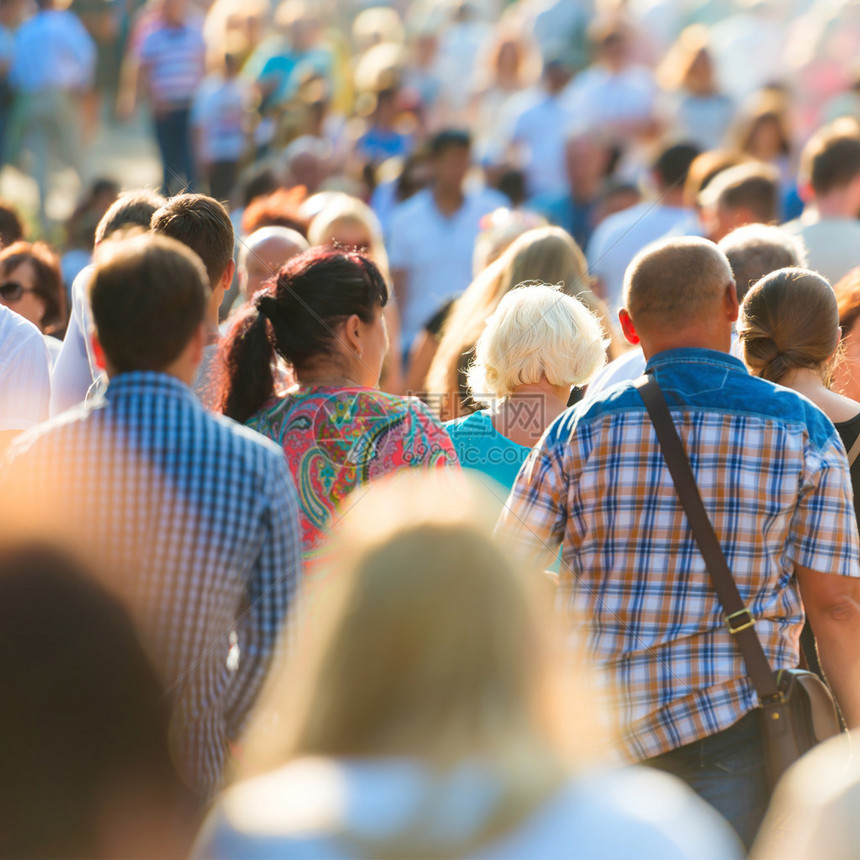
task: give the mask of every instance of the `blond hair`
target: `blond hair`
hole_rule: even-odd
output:
[[[350,195],[338,192],[334,194],[313,219],[308,229],[308,240],[312,246],[333,244],[338,225],[350,224],[366,230],[371,241],[366,251],[385,277],[389,281],[389,262],[383,239],[381,226],[377,217],[370,207],[359,199]]]
[[[486,399],[482,394],[501,399],[512,395],[521,384],[537,384],[543,376],[553,385],[570,387],[587,383],[605,363],[606,340],[599,321],[580,301],[561,292],[558,287],[537,284],[523,286],[505,295],[488,321],[475,349],[475,362],[469,369],[468,377],[473,399],[479,402]]]
[[[406,470],[350,497],[349,507],[335,523],[331,570],[337,572],[291,668],[271,676],[245,741],[244,772],[266,772],[302,755],[345,757],[415,756],[435,767],[446,767],[476,754],[507,773],[509,789],[525,773],[555,773],[552,763],[568,741],[582,742],[581,756],[592,745],[593,734],[571,729],[561,690],[570,669],[556,676],[553,649],[558,646],[549,595],[539,574],[524,575],[493,540],[494,506],[486,490],[460,472],[423,473]]]
[[[797,268],[785,268],[767,275],[751,288],[744,300],[737,326],[745,362],[751,373],[777,383],[791,370],[801,368],[819,369],[825,378],[829,363],[839,344],[839,311],[836,296],[830,284],[819,273]]]
[[[500,257],[477,277],[453,306],[427,378],[428,390],[449,395],[443,399],[442,419],[456,417],[459,411],[460,370],[463,356],[472,352],[488,318],[497,307],[502,297],[524,282],[537,282],[558,285],[565,294],[578,297],[600,319],[607,334],[612,332],[605,306],[592,292],[584,255],[570,235],[559,227],[542,227],[527,231],[513,242]]]

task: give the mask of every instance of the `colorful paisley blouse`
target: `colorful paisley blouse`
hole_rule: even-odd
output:
[[[395,470],[412,466],[436,467],[458,463],[449,436],[419,399],[394,396],[367,388],[338,388],[316,387],[294,390],[271,400],[248,421],[248,426],[279,444],[283,448],[298,491],[305,561],[312,563],[318,557],[330,517],[341,501],[355,488]]]

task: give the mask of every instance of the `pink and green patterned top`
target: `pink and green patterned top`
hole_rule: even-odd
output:
[[[418,398],[394,396],[369,388],[314,387],[294,390],[270,400],[247,422],[248,426],[280,445],[283,449],[298,492],[304,556],[309,568],[318,556],[330,518],[343,499],[356,488],[391,472],[408,467],[439,467],[458,464],[457,457],[448,434]]]

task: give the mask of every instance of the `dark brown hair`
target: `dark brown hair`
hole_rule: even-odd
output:
[[[142,227],[148,229],[155,211],[166,203],[166,199],[160,195],[148,190],[139,190],[122,193],[110,206],[100,220],[95,231],[95,244],[99,244],[116,232],[130,226]]]
[[[43,331],[50,333],[62,328],[66,321],[66,299],[58,257],[47,244],[40,242],[31,243],[19,241],[0,251],[0,273],[6,277],[22,264],[29,263],[33,268],[35,275],[34,289],[36,294],[43,300],[45,308],[40,324]]]
[[[237,319],[221,346],[221,370],[219,411],[238,421],[246,421],[275,393],[272,366],[276,353],[298,371],[309,369],[323,357],[330,359],[335,350],[336,326],[351,315],[356,315],[365,323],[371,322],[377,310],[388,302],[388,289],[382,274],[370,258],[360,253],[333,248],[315,247],[292,258],[281,268],[274,284],[256,294],[252,303]]]
[[[183,244],[167,237],[146,234],[103,245],[90,286],[90,300],[95,328],[106,357],[117,373],[138,370],[163,370],[180,355],[203,320],[209,296],[208,282],[200,259]]]
[[[776,271],[764,277],[749,290],[743,302],[737,328],[744,353],[744,360],[753,374],[778,383],[788,371],[798,368],[823,369],[837,347],[839,317],[835,293],[828,282],[820,274],[804,269],[790,268]]]
[[[234,233],[232,223],[224,206],[213,198],[205,195],[185,193],[174,196],[153,214],[150,226],[152,232],[168,236],[180,242],[198,255],[206,268],[210,287],[215,287],[221,279],[233,256],[234,246]]]
[[[821,130],[812,137],[804,149],[801,158],[801,173],[809,182],[816,195],[826,194],[835,189],[846,186],[860,174],[860,132],[853,124],[849,127],[844,123],[836,123]]]
[[[3,741],[3,779],[0,783],[0,857],[93,857],[102,853],[104,829],[117,802],[134,803],[135,798],[163,799],[179,811],[188,800],[172,762],[168,744],[169,705],[157,675],[139,641],[129,613],[94,580],[94,576],[55,550],[30,545],[0,548],[0,684],[5,692],[0,718]]]
[[[19,215],[16,208],[10,203],[6,201],[0,200],[0,246],[5,247],[24,238],[25,231]]]

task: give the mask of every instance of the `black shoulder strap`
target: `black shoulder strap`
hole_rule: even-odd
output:
[[[774,676],[754,627],[755,620],[750,611],[744,604],[706,511],[687,456],[682,445],[663,394],[654,376],[646,374],[635,383],[648,411],[666,462],[695,539],[704,559],[713,584],[721,602],[729,631],[735,638],[743,656],[750,677],[759,697],[762,702],[779,695]]]

